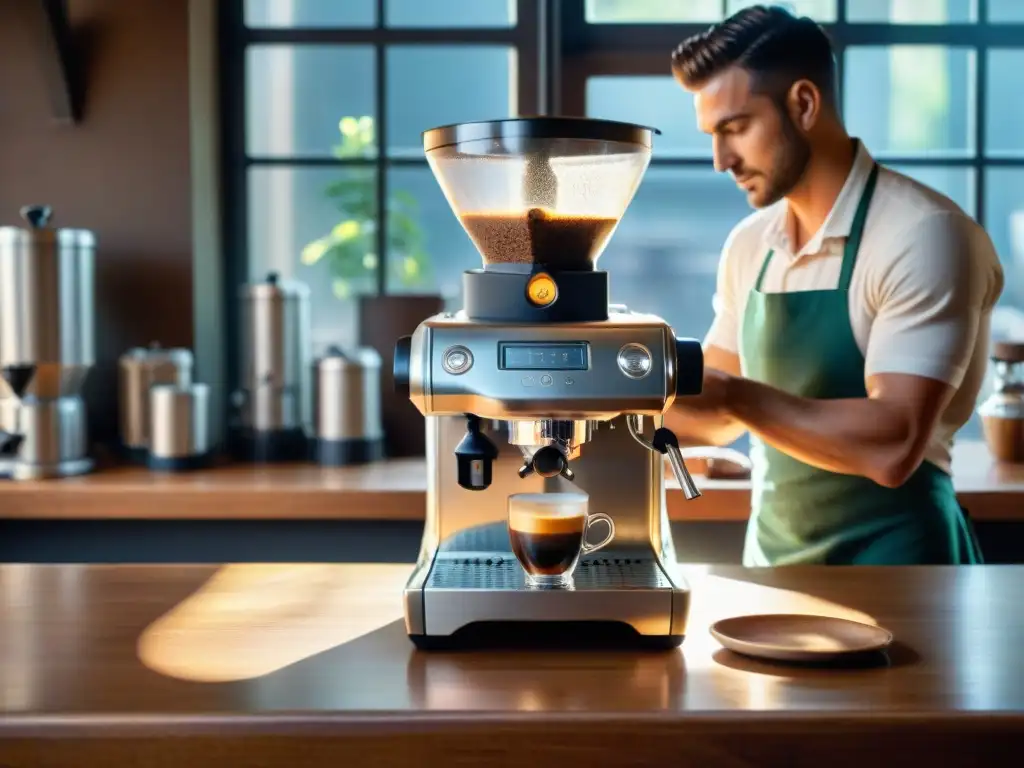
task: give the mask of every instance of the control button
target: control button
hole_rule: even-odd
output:
[[[451,346],[443,353],[442,364],[444,370],[451,374],[456,375],[464,373],[470,369],[473,363],[473,358],[471,352],[466,348],[462,346]]]
[[[532,376],[524,376],[521,380],[522,386],[527,387],[531,387],[535,385],[535,378]]]
[[[617,361],[621,371],[632,379],[642,379],[651,372],[653,360],[651,354],[647,348],[640,344],[632,343],[623,346],[618,353]]]
[[[553,379],[549,374],[545,374],[540,377],[540,384],[543,386],[549,386],[553,383]]]
[[[542,272],[534,275],[529,281],[527,287],[527,297],[530,302],[536,306],[545,306],[549,305],[555,301],[557,297],[557,286],[551,276]]]
[[[573,378],[569,376],[567,376],[564,381],[565,386],[571,386],[575,383]]]

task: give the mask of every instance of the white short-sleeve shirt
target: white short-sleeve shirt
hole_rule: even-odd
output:
[[[924,456],[949,473],[953,434],[971,417],[987,367],[991,311],[1003,289],[1003,272],[993,245],[984,229],[946,197],[916,181],[882,166],[872,199],[848,294],[851,324],[855,340],[865,358],[865,377],[882,373],[912,374],[941,380],[956,388],[956,394],[942,415]],[[719,266],[714,304],[715,318],[704,342],[738,354],[745,305],[769,249],[775,249],[762,284],[763,292],[787,292],[836,288],[844,249],[857,205],[875,160],[859,141],[854,165],[823,227],[795,254],[787,232],[788,210],[785,200],[751,214],[735,227],[727,239]]]

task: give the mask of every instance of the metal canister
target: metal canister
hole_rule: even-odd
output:
[[[139,459],[144,458],[149,446],[150,422],[149,410],[150,402],[149,389],[157,384],[171,384],[183,387],[192,384],[193,368],[193,356],[191,350],[180,348],[165,349],[155,343],[146,348],[132,348],[119,358],[119,416],[121,441],[124,448]]]
[[[29,227],[0,227],[0,365],[15,397],[28,393],[44,399],[78,395],[89,370],[95,363],[94,278],[95,235],[83,229],[55,229],[48,226],[52,211],[48,206],[29,206],[20,210]]]
[[[209,423],[210,413],[209,388],[206,384],[194,383],[189,385],[159,384],[149,389],[150,439],[148,462],[150,469],[170,471],[179,471],[207,466],[212,456]]]
[[[264,282],[243,286],[241,293],[241,390],[235,394],[236,420],[243,441],[242,452],[253,458],[280,460],[305,457],[305,439],[311,413],[309,364],[311,359],[309,289],[301,282],[279,280],[277,273],[270,273]]]
[[[332,347],[313,364],[315,446],[313,459],[324,465],[341,465],[370,462],[384,457],[380,394],[381,357],[373,348],[360,348],[348,354],[337,347]]]

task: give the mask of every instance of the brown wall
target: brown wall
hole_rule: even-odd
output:
[[[54,208],[53,225],[88,228],[96,232],[96,319],[97,365],[88,384],[92,435],[105,441],[116,437],[116,403],[117,359],[126,348],[158,340],[164,345],[193,345],[188,74],[188,0],[68,0],[71,22],[86,47],[86,93],[84,117],[78,125],[60,125],[54,121],[39,59],[42,53],[31,44],[15,4],[32,0],[0,1],[0,224],[19,224],[18,208],[26,204],[48,204]]]

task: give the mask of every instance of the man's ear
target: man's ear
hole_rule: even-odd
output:
[[[823,104],[822,94],[816,85],[811,81],[804,79],[793,83],[786,94],[786,105],[793,123],[805,132],[810,131],[821,119]]]

